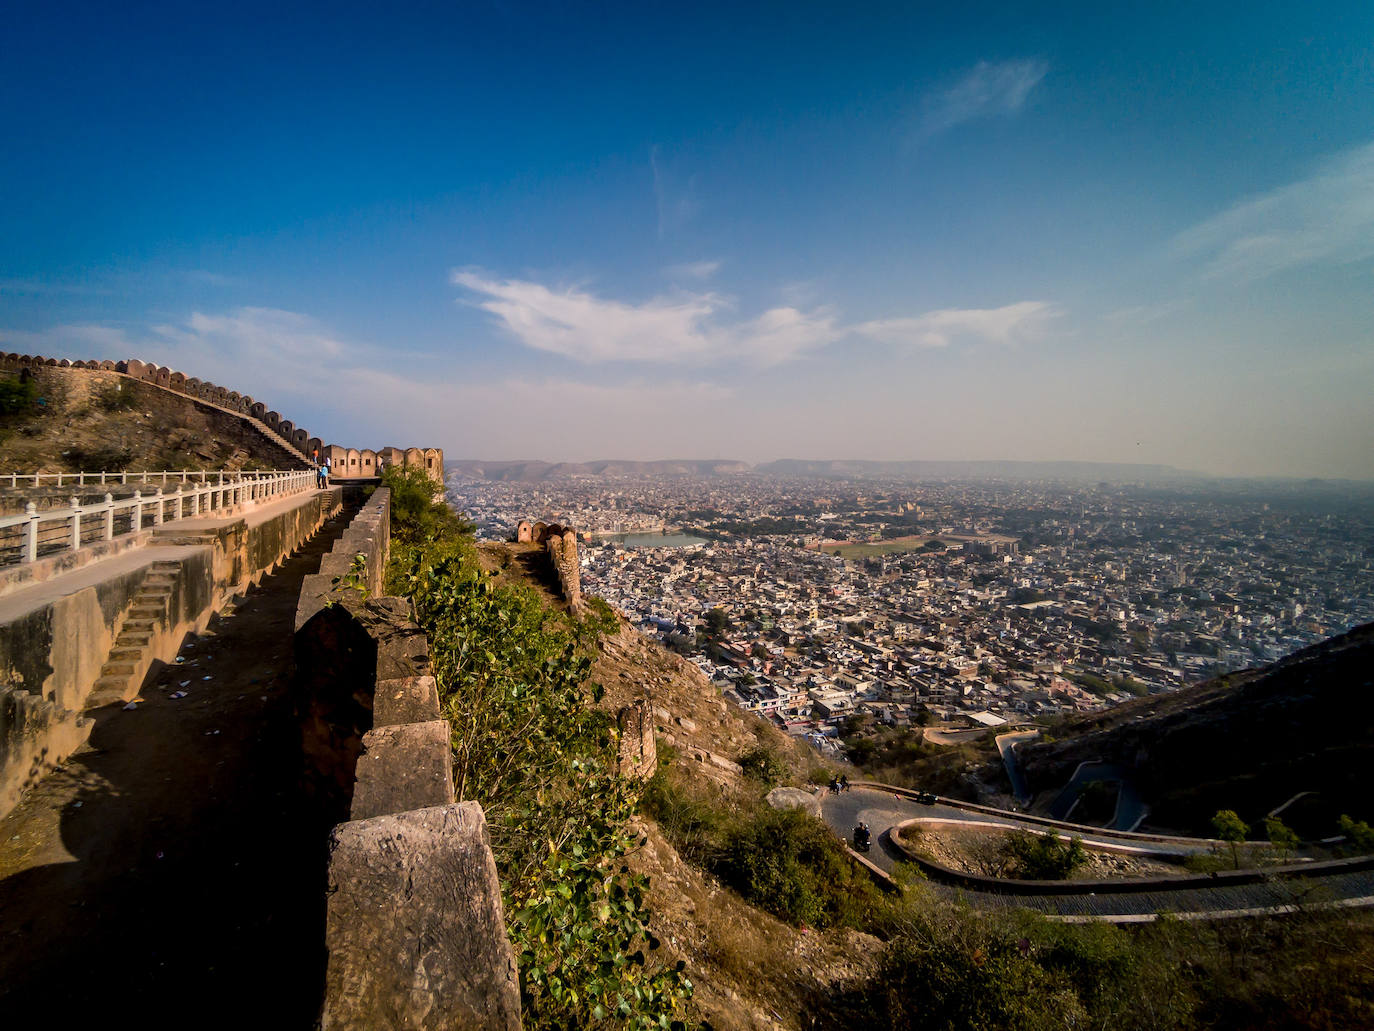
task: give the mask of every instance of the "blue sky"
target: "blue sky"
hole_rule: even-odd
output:
[[[61,356],[152,359],[253,395],[326,439],[363,446],[437,443],[453,458],[803,457],[1076,459],[1157,462],[1221,473],[1374,478],[1374,5],[1284,3],[1001,6],[780,4],[292,6],[54,4],[9,10],[0,43],[0,347]]]

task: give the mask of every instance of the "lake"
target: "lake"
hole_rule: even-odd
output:
[[[706,539],[683,533],[664,534],[658,533],[625,533],[601,536],[594,542],[599,544],[613,541],[626,548],[683,547],[710,543]]]

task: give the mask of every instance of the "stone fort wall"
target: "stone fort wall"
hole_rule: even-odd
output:
[[[517,524],[516,543],[532,543],[543,544],[550,560],[561,591],[565,599],[574,610],[580,608],[582,603],[580,588],[580,567],[575,530],[561,525],[523,520]]]
[[[329,457],[334,476],[343,478],[376,477],[379,460],[387,466],[424,469],[442,491],[444,483],[442,448],[406,448],[358,449],[329,444],[249,396],[162,366],[132,358],[123,360],[72,360],[6,352],[0,354],[0,367],[14,370],[41,366],[114,372],[230,411],[253,421],[266,430],[269,440],[284,447],[295,459],[317,464]]]
[[[331,468],[331,475],[336,478],[368,478],[380,475],[379,468],[418,468],[427,473],[441,491],[444,485],[443,449],[414,447],[408,448],[386,447],[379,449],[355,449],[332,444],[322,447],[318,456],[321,462],[328,458]]]
[[[13,353],[0,353],[0,367],[11,369],[39,366],[79,369],[92,369],[118,373],[219,407],[253,420],[270,431],[268,438],[282,444],[298,458],[307,460],[312,450],[323,447],[323,442],[252,397],[153,363],[146,363],[138,359],[112,360],[71,360]]]

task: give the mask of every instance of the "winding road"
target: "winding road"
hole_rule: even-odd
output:
[[[980,908],[1027,908],[1070,919],[1104,919],[1122,922],[1151,918],[1163,911],[1185,916],[1246,914],[1320,902],[1374,906],[1374,869],[1358,869],[1300,878],[1268,880],[1250,884],[1224,884],[1122,893],[1098,894],[1066,881],[1063,894],[1019,895],[952,886],[933,880],[929,884],[937,893],[961,899]],[[839,795],[825,794],[821,801],[823,819],[846,843],[859,820],[868,823],[875,843],[866,858],[888,874],[907,857],[890,841],[890,828],[916,817],[1001,824],[1040,833],[1045,826],[1019,819],[1017,814],[970,811],[942,803],[927,805],[884,791],[858,787]],[[1211,844],[1199,838],[1152,842],[1085,827],[1079,835],[1084,843],[1176,855],[1182,852],[1206,852]]]

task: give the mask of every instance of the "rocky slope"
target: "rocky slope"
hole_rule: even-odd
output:
[[[1211,816],[1220,808],[1236,809],[1252,825],[1299,792],[1314,792],[1292,811],[1290,823],[1309,836],[1334,834],[1336,817],[1343,812],[1364,820],[1374,818],[1374,797],[1370,794],[1368,772],[1374,764],[1374,624],[1367,624],[1262,668],[1227,675],[1169,695],[1144,698],[1071,721],[1053,731],[1054,740],[1021,745],[1021,763],[1033,791],[1044,791],[1064,784],[1082,760],[1101,760],[1127,766],[1151,811],[1149,825],[1207,834]]]

